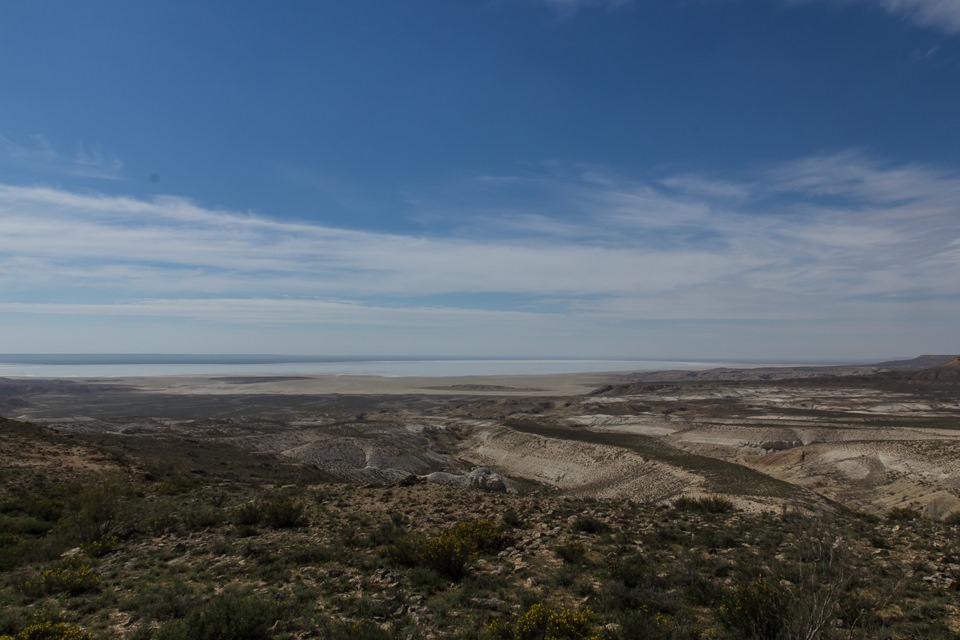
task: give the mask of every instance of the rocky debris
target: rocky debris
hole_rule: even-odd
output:
[[[960,590],[960,582],[955,578],[958,574],[956,570],[954,570],[953,575],[940,571],[937,572],[928,576],[923,577],[923,581],[950,590]],[[960,565],[954,565],[959,569],[960,569]]]
[[[370,578],[371,582],[384,588],[396,588],[399,584],[399,580],[398,576],[388,569],[380,568],[373,573]]]
[[[754,446],[767,452],[782,451],[804,446],[803,441],[796,439],[798,440],[784,440],[762,441],[754,443]]]
[[[418,477],[418,480],[438,484],[443,484],[474,488],[479,490],[500,493],[508,491],[508,480],[502,476],[487,468],[479,467],[464,475],[460,475],[443,472],[436,472]]]
[[[474,598],[470,599],[470,603],[479,608],[497,611],[505,609],[508,604],[504,601],[495,597],[488,598]]]
[[[476,468],[466,475],[469,485],[474,488],[486,491],[499,492],[504,492],[508,489],[505,480],[502,476],[486,468]]]

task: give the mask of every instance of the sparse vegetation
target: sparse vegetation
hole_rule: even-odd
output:
[[[680,496],[673,501],[672,505],[676,510],[698,512],[712,514],[723,514],[730,513],[736,510],[734,503],[729,499],[722,496],[706,496],[693,498],[686,496]]]
[[[580,540],[574,540],[555,546],[555,553],[565,562],[571,564],[578,564],[582,563],[586,555],[586,547]]]
[[[502,539],[498,527],[489,520],[475,520],[459,523],[448,529],[420,540],[417,550],[417,558],[421,563],[454,580],[462,579],[469,563],[481,552],[493,550]]]
[[[790,598],[786,590],[777,583],[772,584],[761,572],[752,581],[736,586],[727,592],[719,610],[719,620],[735,637],[747,640],[767,640],[787,637],[785,632],[788,621],[786,613]]]
[[[0,468],[0,603],[1,640],[217,640],[309,637],[382,640],[434,637],[467,640],[573,639],[624,640],[644,639],[723,640],[758,638],[827,640],[951,637],[960,618],[955,607],[960,546],[955,524],[929,521],[910,509],[879,518],[847,513],[812,515],[793,510],[758,513],[740,511],[723,495],[676,499],[671,505],[575,498],[545,491],[502,494],[424,484],[358,487],[342,484],[289,484],[286,469],[275,468],[276,483],[210,472],[185,477],[176,465],[144,464],[131,455],[123,469],[63,471],[52,456],[48,467]],[[71,447],[97,447],[74,437]]]
[[[600,637],[595,631],[592,622],[593,615],[590,609],[577,610],[565,608],[554,609],[539,601],[530,607],[513,623],[498,621],[492,622],[488,628],[489,635],[496,640],[594,640]]]
[[[251,501],[238,506],[234,513],[234,522],[239,525],[253,525],[264,524],[276,529],[296,528],[307,525],[306,508],[303,502],[291,496],[274,496],[259,500]]]
[[[897,521],[905,521],[916,520],[922,517],[922,514],[916,509],[909,507],[894,507],[887,512],[886,517],[888,520]]]
[[[590,515],[583,515],[576,518],[571,526],[574,531],[592,534],[596,534],[605,532],[609,530],[609,526],[597,517]]]
[[[91,567],[78,557],[74,556],[61,561],[52,567],[35,574],[31,574],[19,582],[18,587],[21,593],[33,597],[40,597],[48,594],[61,592],[73,595],[77,595],[97,590],[101,584],[101,578]]]
[[[0,640],[95,640],[93,635],[79,628],[68,625],[62,622],[45,621],[32,624],[17,632],[15,636],[0,636]]]
[[[193,610],[186,618],[168,623],[157,632],[154,640],[265,640],[271,637],[270,627],[276,618],[276,608],[269,601],[250,593],[229,591],[217,596],[208,603]]]

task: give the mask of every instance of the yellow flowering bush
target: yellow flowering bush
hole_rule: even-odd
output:
[[[5,547],[10,547],[21,546],[24,542],[24,538],[20,535],[5,533],[0,534],[0,548]]]
[[[88,565],[78,558],[74,557],[62,561],[54,567],[46,570],[36,576],[22,580],[18,586],[20,591],[27,595],[38,596],[56,592],[65,592],[72,595],[76,595],[99,589],[101,581],[100,576]]]
[[[596,640],[600,635],[594,631],[592,620],[593,614],[589,608],[578,610],[565,608],[553,609],[542,603],[536,603],[523,613],[513,625],[498,620],[488,627],[488,633],[497,640]]]
[[[81,546],[82,550],[91,557],[98,558],[109,554],[115,551],[118,545],[118,538],[114,535],[110,535]]]
[[[25,628],[14,636],[0,636],[0,640],[93,640],[93,635],[79,628],[70,626],[61,622],[54,622],[46,621],[33,624]]]
[[[475,520],[460,523],[438,534],[423,539],[418,546],[417,555],[420,562],[455,580],[460,579],[464,574],[467,566],[478,554],[480,550],[490,550],[496,546],[500,537],[499,527],[489,520]]]
[[[462,577],[469,562],[477,556],[477,547],[473,541],[460,535],[455,530],[448,530],[425,539],[419,544],[418,557],[422,563],[455,580]]]
[[[486,551],[495,549],[498,545],[501,539],[499,526],[489,520],[481,519],[462,522],[454,526],[452,530],[459,535],[472,540],[480,551]]]

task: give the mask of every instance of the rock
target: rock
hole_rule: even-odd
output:
[[[395,588],[399,583],[397,576],[387,569],[381,568],[373,573],[370,578],[371,582],[379,584],[388,588]]]
[[[465,476],[452,474],[444,472],[434,472],[421,477],[421,481],[423,481],[435,484],[448,484],[462,486],[467,486],[467,481]]]
[[[469,486],[486,491],[497,492],[505,492],[507,489],[506,483],[503,477],[489,469],[485,468],[476,468],[467,474],[467,478]]]
[[[506,604],[503,600],[493,597],[488,598],[473,598],[469,601],[475,606],[486,609],[496,610],[502,607]]]

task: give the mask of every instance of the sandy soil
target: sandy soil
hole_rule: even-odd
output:
[[[535,481],[578,495],[602,498],[623,497],[643,501],[657,501],[685,491],[695,494],[703,483],[703,478],[684,470],[646,458],[618,447],[559,440],[519,432],[492,422],[475,421],[471,426],[472,438],[464,443],[461,458],[477,465],[503,470],[510,475]]]
[[[262,376],[172,376],[117,378],[102,379],[103,382],[125,385],[146,392],[200,395],[267,394],[295,395],[312,394],[363,394],[378,395],[401,394],[513,396],[550,396],[583,394],[622,378],[623,372],[589,373],[515,376],[411,377],[393,377],[358,375]]]

